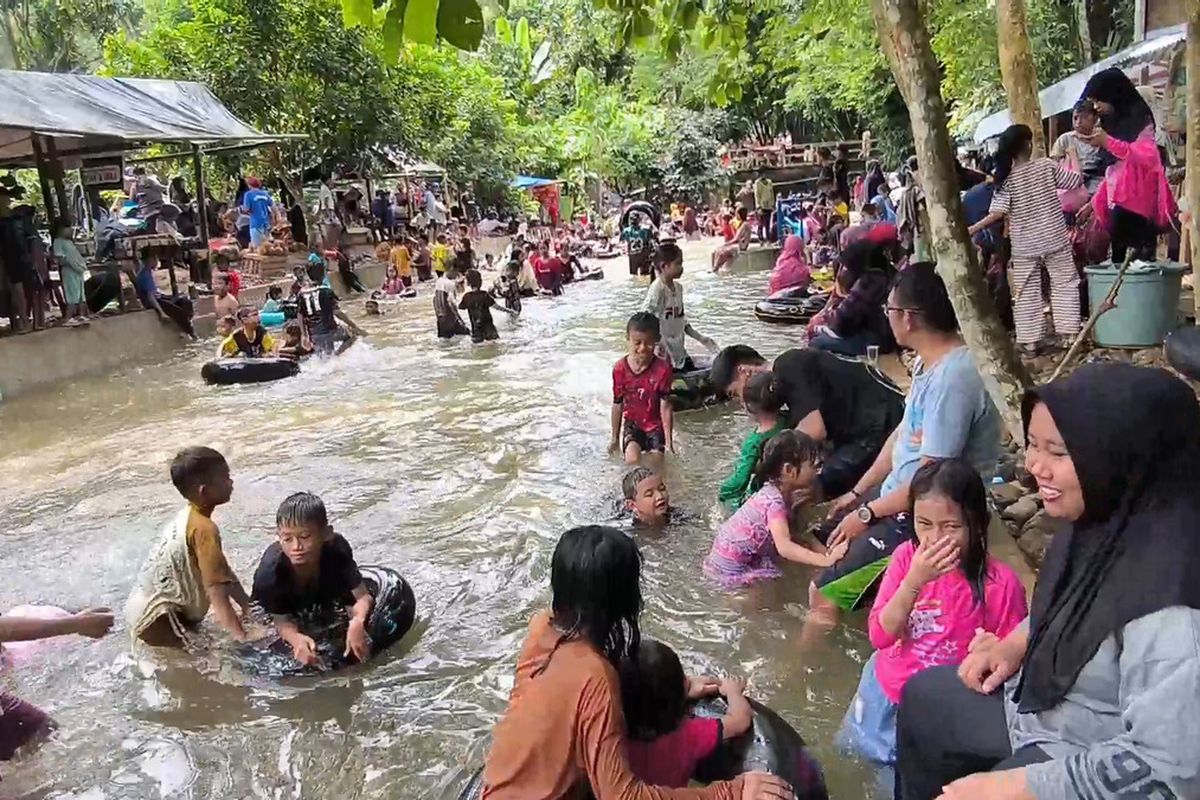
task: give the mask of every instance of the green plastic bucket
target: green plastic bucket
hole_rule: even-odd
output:
[[[1116,306],[1100,316],[1093,330],[1095,341],[1099,346],[1125,348],[1146,348],[1161,345],[1167,333],[1178,326],[1178,307],[1182,277],[1186,270],[1185,266],[1172,262],[1150,262],[1144,265],[1130,266],[1114,301]],[[1089,303],[1094,311],[1107,296],[1117,277],[1119,267],[1109,262],[1086,267]]]

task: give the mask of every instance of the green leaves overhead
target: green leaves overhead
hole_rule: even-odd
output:
[[[343,0],[342,6],[343,22],[348,27],[361,26],[370,26],[374,24],[374,12],[372,0]]]
[[[439,0],[408,0],[405,11],[403,31],[405,38],[416,43],[432,45],[436,42],[438,17]]]

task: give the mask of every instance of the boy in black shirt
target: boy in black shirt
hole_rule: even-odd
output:
[[[297,661],[307,666],[321,666],[314,639],[303,632],[298,621],[345,607],[350,615],[345,654],[362,663],[371,656],[371,644],[365,629],[375,601],[360,574],[349,543],[331,528],[322,499],[310,493],[295,493],[284,500],[277,512],[277,542],[268,547],[255,572],[252,596],[273,618],[280,637],[290,646]]]
[[[298,315],[306,326],[312,346],[317,353],[326,354],[334,353],[335,346],[337,356],[349,348],[363,331],[339,309],[337,295],[325,284],[326,270],[324,263],[310,262],[308,269],[309,285],[302,288],[297,297]],[[338,324],[339,320],[346,325],[345,329]]]
[[[497,305],[494,298],[486,292],[482,291],[482,278],[479,270],[471,269],[466,272],[466,281],[470,289],[462,298],[459,308],[467,311],[470,320],[472,341],[477,342],[497,340],[500,339],[491,314],[491,308],[497,308],[514,316],[518,313],[504,306]]]

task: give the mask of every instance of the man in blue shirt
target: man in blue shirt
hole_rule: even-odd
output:
[[[845,514],[827,538],[830,546],[847,539],[852,544],[844,559],[819,574],[810,593],[813,611],[835,618],[837,609],[853,610],[870,598],[894,549],[913,535],[909,511],[909,481],[923,462],[957,457],[973,465],[986,480],[994,472],[1000,456],[1001,419],[985,388],[973,358],[959,334],[957,321],[941,278],[930,264],[915,264],[898,275],[885,306],[889,324],[899,344],[915,351],[918,357],[902,420],[871,466],[850,491],[832,503],[830,517]]]
[[[249,189],[244,195],[242,208],[248,215],[250,219],[250,243],[252,248],[258,248],[270,238],[270,230],[271,210],[273,206],[273,200],[270,194],[262,188],[261,181],[256,177],[249,177],[246,182]]]

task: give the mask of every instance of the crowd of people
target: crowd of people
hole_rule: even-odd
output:
[[[911,172],[893,222],[882,221],[877,205],[852,225],[839,186],[849,179],[830,164],[835,239],[789,233],[775,272],[801,272],[818,247],[834,249],[836,287],[808,344],[768,360],[749,345],[718,345],[694,327],[683,309],[683,251],[630,214],[630,272],[642,272],[642,252],[654,279],[625,324],[626,352],[613,367],[610,448],[628,467],[621,484],[629,525],[587,525],[564,532],[552,554],[549,609],[534,616],[519,654],[508,707],[495,727],[482,778],[487,799],[568,798],[587,788],[598,798],[780,800],[816,791],[755,770],[699,789],[687,787],[698,762],[754,725],[741,681],[689,676],[670,645],[641,638],[641,532],[677,524],[662,466],[674,452],[673,381],[697,369],[687,338],[717,353],[707,373],[714,390],[737,401],[749,417],[748,433],[713,496],[728,512],[706,552],[694,552],[697,574],[728,592],[792,577],[782,561],[811,567],[806,635],[820,636],[848,612],[863,608],[872,649],[842,720],[838,747],[876,767],[884,790],[899,800],[1002,800],[1200,796],[1200,731],[1191,716],[1200,683],[1199,516],[1200,405],[1192,388],[1163,370],[1095,363],[1024,395],[1025,465],[1048,515],[1062,521],[1030,601],[1013,567],[989,554],[989,483],[1002,452],[1002,421],[963,338],[944,282],[923,252],[919,174]],[[264,552],[249,593],[225,560],[213,513],[233,495],[231,472],[220,452],[188,447],[172,462],[169,477],[187,504],[165,527],[132,591],[127,613],[131,634],[146,645],[173,647],[192,640],[208,611],[236,642],[276,635],[302,665],[321,661],[302,620],[314,605],[339,605],[350,620],[344,656],[363,662],[371,653],[363,628],[373,605],[347,541],[335,533],[321,499],[305,492],[284,499],[276,518],[278,540]],[[519,315],[522,296],[559,294],[573,268],[569,235],[547,242],[515,238],[495,286],[486,292],[468,234],[453,252],[443,232],[433,244],[391,233],[382,299],[431,278],[439,336],[496,337],[492,308]],[[978,234],[1007,217],[1013,245],[1013,269],[1063,269],[1061,249],[1044,249],[1060,232],[1058,194],[1087,186],[1086,176],[1029,155],[1027,130],[1006,131],[994,173],[978,180],[994,190]],[[1072,135],[1114,156],[1090,204],[1118,247],[1146,248],[1156,219],[1137,191],[1158,186],[1162,170],[1149,162],[1152,121],[1125,142],[1128,98],[1103,71],[1084,92],[1105,127]],[[258,324],[258,309],[237,307],[237,272],[223,270],[213,282],[221,309],[232,309],[238,326],[220,345],[225,355],[330,350],[345,344],[338,321],[354,329],[327,283],[324,258],[317,251],[291,290],[303,324],[279,343]],[[90,609],[50,621],[0,617],[0,643],[74,633],[101,637],[113,623],[110,612]],[[10,695],[0,695],[0,758],[48,732],[47,715]],[[906,393],[855,350],[867,341],[916,354]],[[1054,324],[1078,324],[1077,284],[1050,274]],[[701,720],[688,711],[692,700],[724,696],[725,716]],[[873,164],[859,197],[885,191]],[[1036,322],[1018,299],[1018,342]],[[253,604],[268,612],[266,632],[250,619]],[[769,208],[750,185],[756,212]],[[1136,237],[1127,226],[1143,210]]]

